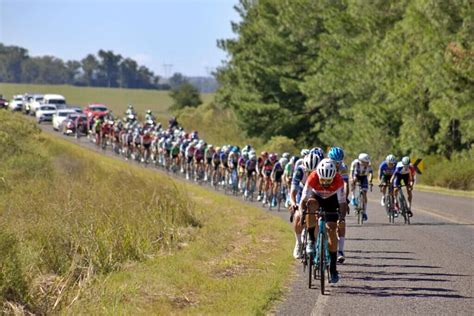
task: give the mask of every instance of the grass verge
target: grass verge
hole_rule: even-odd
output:
[[[5,256],[0,256],[0,305],[5,313],[26,311],[43,314],[62,312],[101,314],[108,313],[195,313],[258,314],[266,312],[273,301],[280,296],[284,284],[291,272],[292,261],[289,252],[292,238],[289,226],[282,221],[240,202],[188,184],[178,184],[166,177],[83,149],[40,132],[32,123],[18,115],[0,111],[0,228],[0,249]]]

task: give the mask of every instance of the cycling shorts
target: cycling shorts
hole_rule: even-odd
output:
[[[364,191],[368,191],[368,179],[366,175],[362,176],[356,176],[357,182],[359,182],[361,185],[362,190]]]
[[[319,204],[320,208],[322,208],[322,210],[326,212],[326,222],[337,222],[339,218],[339,204],[338,199],[336,194],[324,199],[317,195],[315,197]]]
[[[206,159],[208,165],[210,165],[212,162],[212,157]]]
[[[263,170],[263,175],[266,177],[270,177],[272,172],[272,170]]]
[[[396,187],[397,187],[401,186],[401,182],[403,179],[404,184],[407,186],[409,186],[409,174],[398,174],[395,176],[394,185]]]
[[[151,145],[151,143],[147,143],[149,144],[143,144],[144,148],[146,149],[150,149]]]
[[[249,178],[253,176],[253,174],[257,171],[254,169],[252,170],[246,170],[247,174],[247,178],[248,176]]]
[[[392,175],[382,174],[381,180],[381,184],[382,183],[386,185],[389,184],[391,179]]]
[[[201,163],[203,160],[203,158],[201,157],[196,157],[195,159],[196,163]]]
[[[193,161],[193,156],[188,156],[187,159],[187,164],[191,164]]]
[[[281,183],[282,181],[283,172],[277,171],[279,172],[275,172],[274,175],[274,181],[277,183]]]

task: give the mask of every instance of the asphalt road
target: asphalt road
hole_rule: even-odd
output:
[[[352,213],[347,217],[346,256],[346,262],[338,267],[341,279],[338,284],[326,287],[327,295],[321,295],[318,284],[308,290],[307,283],[307,275],[302,273],[302,265],[296,261],[293,278],[289,285],[287,294],[283,300],[275,305],[272,314],[281,315],[468,315],[474,315],[473,285],[474,229],[474,199],[415,191],[414,196],[412,225],[405,225],[400,218],[393,224],[389,224],[385,212],[379,203],[381,195],[374,191],[369,194],[368,214],[370,220],[362,226],[358,226]],[[95,150],[101,151],[84,138],[78,141],[53,131],[51,125],[41,125],[43,130]],[[288,221],[288,212],[271,212]],[[109,149],[105,154],[115,156]],[[292,254],[292,249],[288,249],[288,256]]]

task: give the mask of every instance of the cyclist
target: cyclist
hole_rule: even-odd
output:
[[[229,184],[236,185],[237,187],[238,183],[238,167],[239,153],[239,148],[235,146],[231,146],[231,148],[230,152],[228,156],[229,182]],[[232,175],[234,171],[237,173],[237,176],[235,180],[237,183],[233,183],[234,179],[233,180]]]
[[[153,137],[152,139],[152,137],[149,130],[147,128],[147,131],[146,129],[141,137],[142,154],[142,158],[141,161],[144,163],[148,163],[149,158],[151,153],[150,149]]]
[[[344,182],[341,175],[337,171],[335,163],[327,157],[317,165],[316,172],[312,172],[308,177],[302,195],[299,210],[300,216],[303,209],[308,209],[310,213],[318,213],[320,208],[326,212],[326,227],[328,236],[330,259],[330,267],[331,283],[337,283],[339,279],[337,268],[337,252],[338,248],[337,229],[337,223],[339,216],[339,212],[345,214],[347,207],[347,203],[344,191]],[[318,225],[317,216],[308,214],[306,217],[306,222],[308,226],[309,240],[307,249],[308,253],[315,252],[315,231]]]
[[[293,223],[293,227],[295,234],[296,241],[295,246],[293,253],[294,258],[297,259],[301,258],[302,254],[302,242],[301,235],[303,230],[300,213],[296,212],[301,199],[301,195],[308,176],[312,171],[316,170],[317,166],[320,161],[320,157],[315,154],[307,154],[303,159],[303,163],[296,168],[294,172],[291,184],[290,193],[290,205],[289,209],[291,214],[290,219]]]
[[[148,109],[145,116],[145,121],[146,121],[149,122],[147,121],[155,122],[156,119],[155,118],[150,109]]]
[[[249,159],[249,153],[247,149],[248,148],[246,148],[242,150],[242,154],[240,156],[238,160],[238,172],[239,186],[239,190],[244,191],[245,191],[245,184],[247,183],[245,171],[246,171],[246,167],[245,169],[246,164]]]
[[[282,179],[282,178],[284,171],[284,166],[285,168],[287,162],[287,158],[281,158],[281,159],[274,162],[270,177],[272,184],[272,199],[271,203],[272,207],[276,207],[277,205],[277,196],[279,191],[281,191]],[[275,154],[275,158],[277,159],[277,157]]]
[[[367,193],[369,184],[372,186],[373,171],[370,162],[370,158],[368,154],[364,153],[360,153],[357,160],[356,158],[351,164],[351,172],[350,170],[351,178],[352,205],[355,205],[355,198],[354,193],[356,184],[359,182],[361,186],[361,190],[363,191],[364,206],[363,215],[363,220],[366,221],[368,220],[367,209]]]
[[[211,177],[213,185],[217,185],[217,184],[220,180],[218,176],[219,174],[219,167],[221,163],[220,156],[221,152],[221,148],[217,146],[212,156],[212,175]]]
[[[212,144],[208,144],[206,148],[204,153],[205,161],[205,176],[204,181],[207,181],[210,176],[212,168],[212,164],[213,156],[215,152],[214,146]]]
[[[287,164],[286,164],[283,175],[283,181],[286,187],[288,192],[286,201],[285,202],[285,207],[289,207],[290,203],[290,196],[289,192],[290,192],[292,178],[293,176],[295,163],[299,158],[296,156],[292,156]]]
[[[194,140],[190,142],[186,149],[186,160],[187,158],[186,165],[187,163],[186,172],[186,179],[189,180],[190,178],[190,174],[192,174],[192,167],[194,156],[194,154],[196,150],[196,146],[198,142],[197,140]]]
[[[407,214],[412,218],[413,214],[411,210],[412,196],[413,179],[412,174],[410,171],[410,157],[404,156],[401,161],[397,163],[395,170],[392,176],[391,181],[392,185],[394,185],[394,194],[396,197],[400,188],[402,179],[405,185],[408,199],[408,209]]]
[[[265,160],[263,164],[263,182],[264,182],[263,186],[263,190],[264,194],[262,202],[264,206],[265,205],[271,201],[268,201],[269,197],[269,190],[273,188],[271,175],[273,170],[273,167],[277,160],[277,156],[273,153],[272,153],[268,155],[268,159]]]
[[[268,158],[268,152],[264,151],[263,151],[257,160],[257,165],[258,185],[258,194],[257,201],[261,201],[263,199],[263,195],[262,193],[264,181],[263,170],[263,166],[265,162]]]
[[[381,188],[382,193],[381,204],[383,206],[385,206],[385,196],[387,188],[390,185],[392,176],[395,171],[397,160],[395,156],[391,154],[389,154],[384,161],[380,164],[378,172],[378,177]]]
[[[249,154],[249,158],[246,162],[245,165],[246,179],[244,195],[246,197],[248,197],[250,188],[251,186],[251,181],[255,182],[254,183],[252,191],[252,194],[255,189],[256,177],[257,158],[255,153],[256,152],[252,150]]]
[[[204,168],[203,164],[205,149],[204,151],[205,145],[204,140],[200,140],[197,145],[196,148],[194,155],[194,159],[195,169],[194,167],[195,173],[195,180],[196,182],[201,179],[201,177],[203,174]]]
[[[344,157],[344,152],[342,148],[338,147],[331,147],[328,153],[328,158],[332,160],[335,163],[337,172],[339,173],[344,181],[344,189],[346,201],[347,204],[348,198],[347,200],[349,188],[348,183],[349,180],[348,169],[343,161]],[[340,210],[340,216],[337,222],[338,246],[338,254],[337,259],[339,263],[344,263],[345,259],[344,250],[346,231],[345,218],[347,214]],[[349,209],[347,206],[347,212]]]
[[[230,152],[230,146],[224,145],[222,148],[220,155],[220,159],[221,177],[221,182],[224,186],[227,175],[228,163],[228,156]]]

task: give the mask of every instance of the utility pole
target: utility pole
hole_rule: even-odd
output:
[[[163,67],[165,77],[168,78],[170,77],[173,66],[173,64],[166,64],[166,63],[162,65]]]

